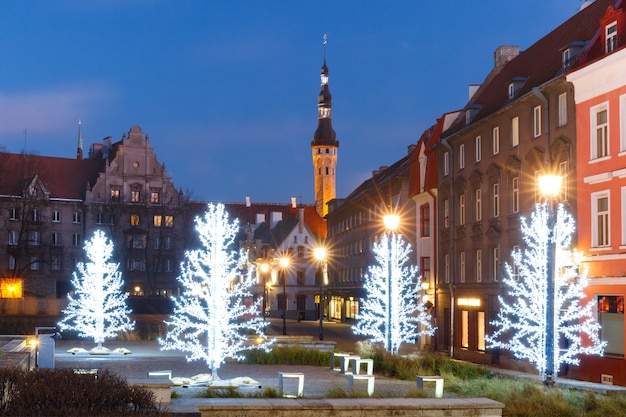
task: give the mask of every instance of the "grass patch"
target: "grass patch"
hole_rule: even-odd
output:
[[[271,350],[267,351],[260,349],[252,349],[245,352],[243,363],[250,364],[276,365],[278,364],[285,365],[324,366],[328,366],[330,359],[330,352],[322,352],[317,349],[312,349],[295,345],[297,346],[278,347],[274,346]]]

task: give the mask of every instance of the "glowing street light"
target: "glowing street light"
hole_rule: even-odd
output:
[[[286,321],[287,299],[286,289],[287,273],[287,268],[289,267],[290,259],[287,257],[280,257],[279,260],[279,264],[281,271],[282,275],[283,289],[283,323],[282,334],[287,336],[286,325]]]
[[[317,273],[319,281],[319,301],[318,305],[319,313],[319,340],[323,340],[323,285],[327,284],[327,251],[325,247],[315,247],[314,250],[314,256],[319,262],[319,266],[317,269]]]
[[[543,379],[544,384],[549,385],[553,385],[555,381],[554,369],[555,341],[555,317],[554,306],[555,280],[554,276],[555,270],[554,250],[556,238],[554,234],[555,232],[554,203],[557,196],[559,195],[562,181],[562,177],[555,175],[543,175],[538,178],[538,181],[541,193],[546,200],[547,208],[547,229],[548,236],[546,252],[546,283],[547,287],[546,294],[546,331],[545,344],[546,364]]]
[[[387,335],[387,345],[390,350],[392,346],[392,283],[393,273],[392,264],[393,260],[392,253],[392,239],[400,222],[400,216],[393,214],[388,214],[383,217],[383,221],[388,234],[388,249],[387,253],[388,257],[387,263],[388,267],[388,271],[387,282],[388,286],[387,291]]]

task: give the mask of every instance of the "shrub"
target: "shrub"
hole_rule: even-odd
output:
[[[77,374],[71,369],[43,369],[32,371],[26,371],[18,369],[2,368],[0,372],[0,416],[82,416],[99,417],[132,415],[137,416],[158,416],[163,415],[154,402],[154,396],[151,392],[139,387],[128,385],[125,380],[107,370],[95,375]]]
[[[277,364],[290,365],[319,366],[328,366],[330,359],[330,353],[326,352],[322,352],[317,349],[311,349],[296,345],[296,346],[279,347],[275,346],[269,351],[265,351],[261,349],[252,349],[244,352],[244,363],[251,364],[268,364],[273,365]]]

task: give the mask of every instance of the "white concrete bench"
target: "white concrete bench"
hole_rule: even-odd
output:
[[[171,400],[171,391],[172,383],[168,380],[161,378],[160,380],[156,379],[127,379],[128,384],[140,387],[153,393],[155,401],[159,404],[170,404]]]
[[[170,370],[155,370],[153,371],[148,371],[146,376],[150,379],[155,378],[166,378],[171,379],[172,377],[172,371]]]
[[[298,373],[278,372],[278,378],[279,392],[281,396],[286,397],[303,397],[304,377],[304,373]],[[296,396],[290,395],[286,395],[284,392],[284,378],[298,378],[298,388]]]
[[[331,352],[330,355],[330,369],[336,371],[341,371],[341,357],[345,357],[350,355],[347,353],[341,353]],[[335,359],[339,359],[340,364],[339,362],[340,367],[335,367]]]
[[[423,390],[424,382],[435,382],[435,398],[443,398],[444,382],[444,378],[440,376],[416,376],[417,389]]]
[[[340,372],[343,374],[347,374],[351,373],[350,368],[350,361],[360,359],[360,356],[356,355],[348,355],[340,357]]]
[[[355,359],[353,363],[353,374],[360,374],[361,365],[365,364],[367,367],[367,371],[366,375],[372,375],[373,373],[373,365],[374,367],[373,359],[369,359],[359,358],[360,359]]]
[[[350,374],[348,377],[348,384],[350,393],[352,393],[354,386],[354,380],[367,380],[367,391],[369,396],[372,396],[374,394],[375,382],[375,375],[363,375]]]

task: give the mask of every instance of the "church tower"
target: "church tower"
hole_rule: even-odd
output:
[[[336,134],[332,127],[331,112],[331,94],[328,86],[329,72],[326,63],[326,54],[327,34],[324,34],[323,40],[324,50],[324,61],[321,70],[321,89],[318,98],[318,127],[314,134],[314,138],[311,144],[314,169],[314,177],[315,199],[316,208],[321,217],[325,217],[328,212],[327,202],[336,197],[336,175],[337,151],[340,143],[336,139]]]

